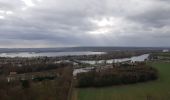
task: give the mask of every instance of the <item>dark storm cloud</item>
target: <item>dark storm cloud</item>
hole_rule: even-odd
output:
[[[170,8],[168,0],[144,0],[140,1],[136,0],[100,0],[102,1],[94,0],[82,0],[84,1],[76,0],[13,0],[13,3],[9,0],[0,0],[0,47],[46,47],[69,46],[91,46],[95,45],[100,46],[100,45],[105,46],[170,46],[170,45],[165,42],[170,42],[170,38],[169,34],[170,30]]]

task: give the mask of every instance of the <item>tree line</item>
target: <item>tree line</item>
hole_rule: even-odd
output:
[[[158,73],[156,69],[150,66],[145,65],[142,65],[138,66],[126,66],[115,67],[111,69],[109,69],[103,70],[99,72],[95,71],[91,71],[86,73],[81,73],[77,75],[77,87],[100,87],[116,85],[131,84],[132,84],[140,82],[144,82],[152,80],[156,80],[158,77]]]

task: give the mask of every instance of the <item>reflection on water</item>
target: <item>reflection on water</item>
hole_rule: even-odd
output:
[[[128,58],[116,59],[105,60],[101,60],[97,61],[93,60],[87,61],[89,60],[83,61],[80,62],[91,64],[96,64],[96,63],[100,64],[106,61],[106,63],[109,63],[110,64],[114,62],[120,62],[129,61],[130,60],[134,62],[137,61],[143,61],[149,57],[149,54],[143,54],[145,55],[130,57],[132,58]]]
[[[92,55],[101,54],[105,54],[105,52],[93,52],[90,51],[86,52],[45,52],[41,53],[27,52],[12,53],[0,53],[0,57],[36,57],[45,56],[50,57],[61,56],[65,56],[80,55]]]

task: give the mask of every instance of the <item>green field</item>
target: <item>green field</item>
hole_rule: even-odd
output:
[[[159,79],[155,81],[143,83],[134,84],[130,85],[117,86],[102,88],[94,88],[74,89],[73,96],[72,100],[170,100],[170,63],[156,62],[158,63],[152,63],[151,65],[156,68],[158,69],[159,73]]]

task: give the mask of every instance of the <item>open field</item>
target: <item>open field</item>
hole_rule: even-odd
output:
[[[170,100],[170,63],[156,62],[158,63],[152,63],[153,66],[158,69],[159,73],[159,79],[155,81],[144,83],[135,84],[129,85],[117,86],[102,88],[93,88],[79,89],[75,89],[73,95],[73,100]]]

